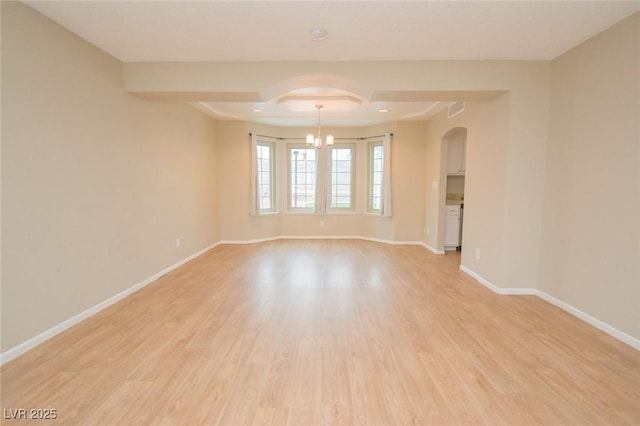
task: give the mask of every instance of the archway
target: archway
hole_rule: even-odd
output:
[[[466,151],[467,129],[463,127],[456,127],[449,130],[441,139],[441,167],[440,182],[442,182],[439,201],[439,228],[438,249],[446,251],[461,251],[464,222],[464,193],[466,170]]]

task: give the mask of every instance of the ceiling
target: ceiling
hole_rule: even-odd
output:
[[[640,1],[359,1],[152,1],[28,1],[27,4],[123,62],[240,61],[404,61],[457,59],[550,60],[639,10]],[[220,119],[241,119],[279,125],[307,125],[317,119],[316,103],[324,104],[322,113],[331,115],[337,124],[354,126],[406,119],[422,119],[446,107],[447,101],[389,99],[377,102],[337,88],[311,84],[276,96],[263,102],[232,102],[224,101],[196,103],[199,108]],[[327,29],[326,39],[313,42],[309,32],[315,28]]]

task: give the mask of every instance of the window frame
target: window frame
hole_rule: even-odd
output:
[[[330,188],[329,195],[330,196],[329,203],[328,212],[333,213],[350,213],[356,211],[356,170],[357,148],[357,143],[337,143],[332,146],[330,159],[331,163],[330,174],[328,183]],[[334,194],[334,185],[333,181],[334,173],[334,169],[333,150],[337,149],[348,149],[351,151],[350,166],[350,184],[349,182],[350,190],[349,196],[350,206],[348,207],[332,207]]]
[[[373,205],[374,201],[374,176],[375,171],[374,168],[374,151],[377,147],[381,150],[382,156],[380,159],[380,183],[375,185],[380,187],[380,196],[378,197],[382,202],[382,194],[384,170],[384,155],[383,140],[378,140],[374,141],[368,142],[368,150],[367,193],[367,205],[366,212],[373,214],[381,214],[381,206],[375,209]]]
[[[296,143],[288,143],[286,147],[287,153],[287,212],[296,213],[315,213],[315,207],[317,202],[316,198],[317,182],[317,154],[314,159],[315,165],[313,184],[313,190],[314,202],[312,207],[298,207],[292,206],[293,197],[292,188],[293,183],[292,180],[292,174],[294,171],[292,168],[292,163],[293,151],[298,150],[305,151],[309,150],[315,152],[316,148],[304,144]]]
[[[257,213],[261,215],[277,213],[278,211],[277,207],[276,172],[276,146],[275,142],[258,139],[256,144],[258,152],[255,153],[257,161],[257,169],[256,171],[257,175],[256,190],[258,193],[258,200]],[[271,208],[262,208],[262,198],[263,200],[261,189],[262,189],[260,176],[262,172],[261,167],[260,147],[268,147],[270,152],[269,157],[269,187],[270,185],[269,197],[271,204]]]

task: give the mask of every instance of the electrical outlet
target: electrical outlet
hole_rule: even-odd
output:
[[[325,222],[326,221],[322,220],[320,222],[320,228],[324,228],[325,226]]]
[[[180,248],[181,243],[180,239],[176,239],[176,249]]]
[[[475,256],[476,260],[480,260],[480,250],[481,249],[477,248],[475,250]]]
[[[430,227],[426,227],[426,235],[429,236],[430,234]]]

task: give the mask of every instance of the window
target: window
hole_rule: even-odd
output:
[[[314,211],[316,199],[316,152],[315,148],[307,148],[302,145],[298,146],[290,145],[288,149],[289,157],[289,209],[301,211]]]
[[[257,181],[258,203],[258,208],[260,213],[276,212],[275,203],[274,178],[275,170],[274,163],[275,151],[273,143],[259,141],[257,145]]]
[[[349,146],[334,146],[332,149],[331,166],[331,197],[330,208],[336,210],[354,210],[354,205],[353,197],[354,179],[353,166],[354,148]]]
[[[380,213],[381,209],[382,195],[384,157],[383,150],[383,145],[379,142],[369,144],[369,189],[368,212]]]

